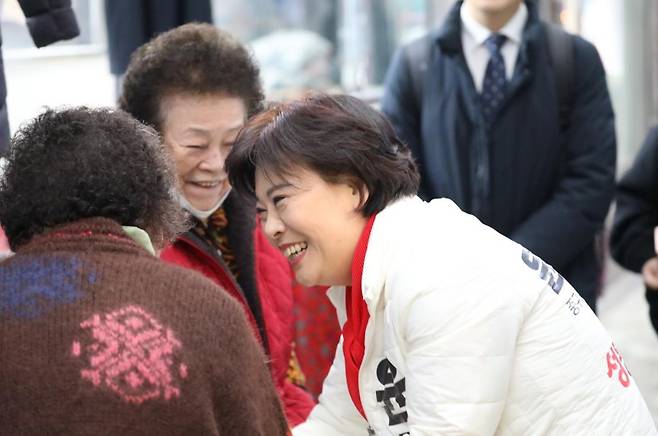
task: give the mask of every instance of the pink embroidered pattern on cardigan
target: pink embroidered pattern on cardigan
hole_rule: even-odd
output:
[[[167,400],[180,396],[179,382],[188,376],[188,368],[179,358],[182,345],[172,330],[161,325],[156,318],[138,306],[130,305],[104,315],[95,314],[80,324],[85,333],[83,338],[74,340],[71,349],[73,356],[84,360],[88,367],[81,370],[81,377],[89,381],[95,386],[99,387],[104,385],[116,393],[126,402],[140,404],[148,400],[160,398]]]

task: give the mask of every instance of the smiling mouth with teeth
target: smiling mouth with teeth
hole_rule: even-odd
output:
[[[286,248],[284,252],[286,256],[289,260],[291,260],[302,253],[304,251],[308,248],[308,244],[305,242],[300,242],[302,243],[297,243],[289,246]]]
[[[191,182],[194,184],[204,188],[211,188],[216,186],[220,183],[218,182]]]

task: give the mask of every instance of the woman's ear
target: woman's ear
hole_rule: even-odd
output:
[[[369,193],[367,187],[362,183],[358,184],[354,183],[349,183],[352,190],[352,195],[354,199],[354,209],[357,210],[361,209],[368,199]]]

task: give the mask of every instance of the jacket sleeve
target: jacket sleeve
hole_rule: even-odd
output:
[[[658,127],[650,131],[632,166],[620,181],[617,190],[617,204],[611,238],[611,249],[613,257],[621,266],[636,272],[640,272],[643,265],[648,259],[655,256],[653,230],[658,224]]]
[[[420,107],[414,92],[413,79],[406,54],[407,46],[397,50],[389,67],[385,80],[384,92],[381,102],[381,109],[392,124],[397,134],[410,148],[414,157],[418,159],[420,148]]]
[[[606,83],[605,72],[595,47],[583,39],[575,37],[574,69],[575,73],[573,100],[568,129],[565,133],[564,166],[561,177],[552,198],[535,212],[512,233],[510,238],[536,253],[540,253],[543,259],[559,270],[563,268],[592,242],[595,234],[602,228],[614,191],[616,156],[616,143],[613,111]]]
[[[367,434],[368,424],[358,412],[349,395],[347,387],[342,349],[342,335],[335,355],[333,364],[323,385],[322,393],[319,398],[319,403],[315,406],[306,422],[292,429],[294,436],[333,436],[337,435],[356,436]]]
[[[463,293],[481,295],[464,289],[471,285],[462,283],[454,287],[450,294],[435,290],[420,293],[408,306],[408,311],[397,317],[403,335],[406,354],[406,403],[410,434],[435,435],[457,434],[462,435],[491,435],[495,433],[505,406],[514,362],[515,343],[524,318],[518,306],[500,297],[494,291],[479,302]],[[485,287],[490,287],[491,283],[481,283]]]
[[[78,25],[74,12],[71,6],[71,0],[19,0],[20,6],[26,16],[29,32],[34,42],[37,47],[43,47],[58,41],[71,39],[79,35],[80,31]]]

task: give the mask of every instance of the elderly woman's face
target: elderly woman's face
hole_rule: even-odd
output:
[[[178,186],[181,193],[194,208],[204,211],[212,209],[229,189],[229,184],[224,167],[225,160],[232,147],[238,132],[246,121],[246,111],[244,103],[240,98],[214,95],[202,96],[187,94],[174,94],[165,98],[162,103],[164,141],[174,159],[178,178]]]
[[[256,170],[255,187],[258,203],[257,207],[262,227],[270,240],[287,258],[299,282],[305,286],[322,285],[351,285],[351,266],[355,248],[367,220],[359,213],[360,197],[358,191],[348,184],[331,184],[324,181],[317,173],[300,167],[293,171],[294,176],[283,177],[269,172],[265,174],[260,170]]]

